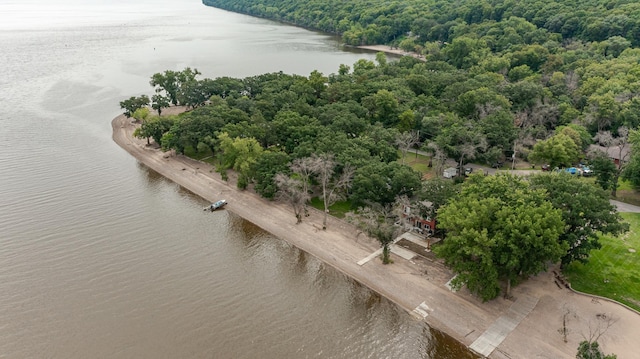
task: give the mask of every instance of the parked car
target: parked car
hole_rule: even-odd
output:
[[[582,171],[582,175],[588,177],[593,175],[593,170],[591,169],[587,166],[583,166]]]
[[[572,175],[578,174],[578,169],[575,167],[570,167],[566,169],[565,170],[565,171]]]
[[[541,170],[544,171],[550,171],[551,169],[550,165],[546,164],[545,164],[541,166]]]
[[[473,171],[473,168],[470,167],[466,167],[464,171],[465,176],[469,176]]]

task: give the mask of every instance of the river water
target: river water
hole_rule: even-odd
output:
[[[3,108],[0,118],[0,358],[460,358],[469,355],[459,345],[406,314],[387,301],[311,257],[227,211],[213,214],[202,212],[203,201],[141,165],[111,141],[110,120],[120,113],[118,102],[131,96],[152,93],[148,82],[152,73],[189,67],[200,69],[204,77],[241,77],[276,71],[307,75],[315,68],[326,74],[336,72],[340,64],[352,65],[359,58],[373,59],[375,55],[343,51],[334,37],[207,7],[195,0],[3,0],[0,4],[0,98]]]

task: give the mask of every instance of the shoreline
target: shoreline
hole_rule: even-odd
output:
[[[640,349],[635,333],[640,330],[640,316],[614,303],[595,300],[556,285],[551,270],[532,278],[512,289],[514,300],[499,298],[483,303],[464,289],[452,293],[445,285],[453,274],[438,261],[432,261],[421,258],[406,260],[392,253],[393,264],[384,266],[377,258],[362,265],[356,263],[380,248],[378,242],[357,233],[355,227],[339,219],[329,217],[326,231],[322,230],[322,212],[313,210],[298,226],[290,208],[285,204],[268,201],[249,191],[239,191],[233,183],[224,182],[210,165],[182,156],[172,156],[146,144],[146,140],[133,138],[132,134],[137,125],[121,114],[112,120],[113,140],[141,163],[209,202],[224,198],[229,202],[225,208],[253,223],[266,231],[306,252],[389,300],[435,329],[447,334],[461,343],[493,358],[530,358],[537,357],[574,358],[578,345],[602,313],[619,320],[598,340],[605,353],[615,353],[621,359],[634,357]],[[517,304],[530,299],[532,306],[506,328],[500,327],[500,322],[508,321]],[[563,325],[563,316],[567,309],[574,313],[569,320],[567,343],[558,331]],[[505,333],[503,340],[482,346],[482,339],[497,331]],[[165,109],[164,115],[181,109]]]
[[[413,52],[408,52],[398,48],[393,48],[387,45],[361,45],[359,46],[355,46],[354,48],[371,51],[378,52],[382,52],[388,54],[399,56],[409,56],[413,57],[422,61],[426,61],[425,57],[417,53]]]

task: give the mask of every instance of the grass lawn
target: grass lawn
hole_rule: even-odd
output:
[[[619,179],[618,184],[618,190],[626,190],[630,191],[634,190],[633,186],[632,186],[631,182],[622,180],[623,179]]]
[[[426,156],[412,152],[411,150],[407,152],[405,159],[405,164],[409,166],[414,170],[424,175],[425,175],[433,171],[433,168],[428,166],[430,160],[430,156]],[[398,151],[399,158],[397,161],[398,163],[402,163],[402,152]]]
[[[351,201],[339,201],[329,207],[329,214],[338,218],[344,218],[346,213],[351,210]],[[317,209],[324,211],[324,205],[322,200],[318,197],[315,197],[310,200],[312,206]]]
[[[214,165],[216,164],[215,158],[212,156],[212,152],[210,150],[198,152],[196,153],[194,149],[190,146],[185,148],[184,152],[185,156]]]
[[[610,298],[625,304],[640,311],[640,214],[630,213],[623,213],[622,217],[630,224],[630,232],[617,238],[603,235],[600,240],[603,248],[591,252],[589,262],[585,265],[578,263],[572,263],[563,271],[575,290]],[[631,249],[637,252],[629,251]]]
[[[619,186],[617,190],[616,198],[615,199],[623,202],[636,205],[640,205],[640,192],[634,189],[630,182],[626,181],[619,180],[618,184]]]

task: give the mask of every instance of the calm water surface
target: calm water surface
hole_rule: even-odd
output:
[[[203,201],[144,167],[112,142],[110,120],[119,113],[118,102],[133,95],[150,94],[149,78],[154,72],[196,67],[207,77],[227,76],[240,77],[275,71],[307,75],[315,68],[326,74],[336,72],[340,64],[352,65],[357,59],[374,55],[343,51],[334,37],[202,6],[198,0],[5,0],[0,3],[0,98],[4,107],[0,119],[0,358],[459,358],[468,355],[456,345],[381,298],[328,267],[229,212],[202,213]]]

